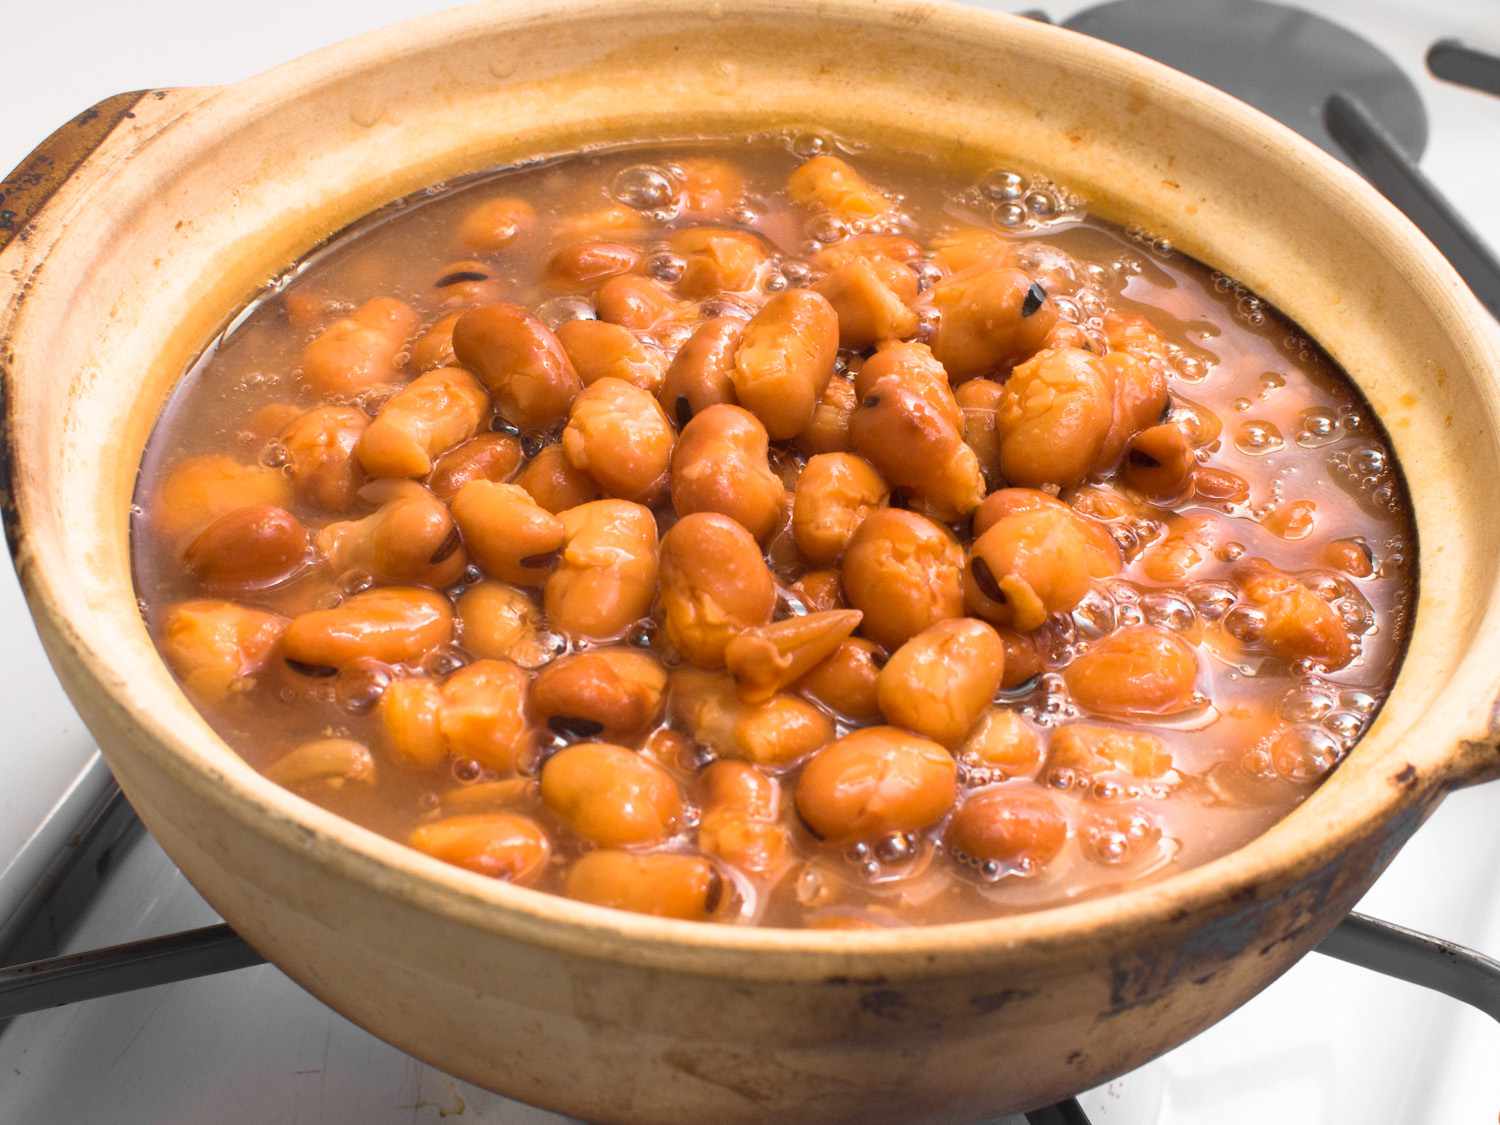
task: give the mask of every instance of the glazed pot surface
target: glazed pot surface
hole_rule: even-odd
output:
[[[148,94],[129,106],[3,255],[0,360],[6,371],[11,541],[38,626],[58,671],[144,821],[207,899],[260,950],[321,998],[389,1041],[468,1079],[535,1103],[600,1120],[961,1118],[1042,1103],[1102,1081],[1189,1037],[1261,989],[1337,923],[1447,786],[1500,772],[1491,715],[1497,684],[1494,619],[1500,532],[1488,510],[1500,460],[1494,336],[1472,298],[1428,244],[1355,177],[1289,133],[1230,99],[1119,50],[1029,22],[921,4],[760,2],[728,6],[618,1],[563,6],[500,4],[446,14],[323,52],[233,88]],[[381,204],[446,176],[598,140],[736,132],[800,123],[888,139],[976,170],[1005,160],[1046,173],[1085,195],[1100,214],[1141,223],[1271,299],[1334,354],[1384,419],[1410,482],[1422,551],[1422,590],[1406,665],[1373,730],[1323,788],[1263,838],[1218,862],[1118,896],[990,922],[871,933],[824,933],[694,926],[611,912],[499,884],[441,864],[329,815],[259,777],[210,732],[161,665],[134,605],[127,518],[140,453],[166,395],[192,359],[253,291],[335,230]]]

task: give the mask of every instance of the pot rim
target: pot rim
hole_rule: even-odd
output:
[[[1018,951],[1065,954],[1086,934],[1095,945],[1120,943],[1147,926],[1169,926],[1205,916],[1230,901],[1245,902],[1327,862],[1378,823],[1439,796],[1476,767],[1455,719],[1455,746],[1408,753],[1424,765],[1414,784],[1391,785],[1388,778],[1361,777],[1333,799],[1325,786],[1263,834],[1222,857],[1148,884],[1068,904],[978,921],[866,931],[817,931],[679,922],[612,910],[498,882],[440,862],[321,808],[262,777],[200,721],[194,726],[133,710],[123,681],[107,675],[110,657],[89,644],[44,567],[28,565],[25,522],[35,486],[15,470],[8,394],[5,467],[19,526],[10,543],[32,611],[56,625],[56,636],[105,695],[111,715],[153,744],[155,764],[249,827],[329,868],[469,926],[601,959],[752,979],[820,979],[842,968],[868,979],[955,974]],[[980,43],[998,33],[1097,73],[1144,79],[1168,97],[1262,141],[1268,158],[1306,177],[1320,190],[1336,193],[1394,243],[1400,257],[1391,266],[1438,279],[1428,293],[1495,379],[1500,357],[1489,319],[1444,259],[1408,221],[1357,175],[1284,126],[1206,84],[1115,46],[1023,18],[954,4],[880,0],[819,0],[818,13],[885,27],[898,34],[920,23],[924,32]],[[538,0],[506,0],[419,18],[327,48],[210,94],[207,103],[230,119],[274,110],[293,91],[393,60],[425,43],[490,25],[638,11],[642,0],[587,0],[558,15]],[[736,0],[734,16],[775,16],[786,0]],[[701,0],[662,0],[652,9],[699,13]],[[1496,591],[1491,589],[1482,617],[1495,617]],[[1484,675],[1486,698],[1494,698],[1496,673]],[[1360,745],[1383,729],[1382,714]],[[1473,739],[1494,739],[1491,731],[1475,730]]]

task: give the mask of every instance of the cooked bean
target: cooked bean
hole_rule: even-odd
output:
[[[796,437],[795,444],[798,450],[809,455],[847,451],[851,446],[850,429],[853,414],[858,404],[858,398],[853,381],[847,378],[835,377],[829,380],[808,424]]]
[[[664,380],[666,361],[661,352],[640,340],[632,331],[619,325],[597,320],[574,320],[561,325],[557,335],[584,384],[590,385],[608,377],[622,380],[653,394],[658,392]]]
[[[500,774],[514,774],[531,743],[531,729],[526,719],[527,674],[515,664],[504,660],[480,660],[456,670],[442,685],[441,730],[448,753],[455,758],[469,758]]]
[[[667,684],[667,672],[652,654],[621,648],[606,648],[581,652],[551,663],[538,674],[531,690],[530,703],[534,715],[543,725],[557,722],[571,729],[592,728],[589,732],[610,740],[629,741],[644,734],[660,714]]]
[[[1049,614],[1071,611],[1087,593],[1091,579],[1101,567],[1099,556],[1080,527],[1080,519],[1064,506],[1029,509],[1002,517],[972,543],[964,578],[965,599],[970,611],[990,622],[1028,632],[1039,628]]]
[[[472,259],[464,259],[447,263],[437,270],[433,283],[439,308],[463,309],[504,300],[507,295],[507,286],[494,276],[485,263]]]
[[[329,738],[303,743],[279,758],[265,770],[265,776],[278,784],[291,788],[318,786],[337,790],[348,784],[373,784],[376,778],[375,762],[368,748],[353,739]]]
[[[864,613],[862,632],[891,650],[939,620],[963,615],[963,551],[953,537],[939,525],[911,511],[885,508],[870,513],[860,525],[843,556],[842,571],[844,590],[851,605]]]
[[[1135,436],[1161,422],[1169,402],[1164,364],[1149,363],[1128,352],[1112,352],[1100,359],[1100,365],[1113,380],[1113,421],[1095,461],[1095,470],[1111,469]]]
[[[308,532],[299,520],[283,508],[272,505],[254,505],[235,509],[211,523],[190,542],[183,555],[184,566],[203,586],[220,591],[250,590],[274,585],[286,579],[304,564],[307,558]]]
[[[599,500],[561,512],[564,529],[564,543],[561,557],[544,590],[544,609],[553,627],[572,635],[601,640],[615,637],[649,612],[658,578],[657,526],[649,509],[624,500]]]
[[[322,324],[329,318],[348,306],[323,290],[315,288],[304,282],[282,293],[281,302],[292,327],[304,333]]]
[[[446,791],[440,795],[441,809],[447,813],[469,813],[492,812],[518,808],[540,808],[540,787],[534,779],[517,777],[500,780],[466,783]]]
[[[544,277],[545,284],[551,289],[569,292],[593,292],[609,278],[637,271],[642,259],[642,252],[638,247],[622,243],[599,241],[584,241],[565,246],[555,252],[548,262]]]
[[[806,572],[792,584],[791,591],[810,612],[824,611],[845,608],[841,575],[837,569],[823,569]]]
[[[997,417],[1004,394],[1004,385],[992,379],[974,378],[962,383],[954,393],[963,414],[963,438],[974,452],[985,477],[992,482],[1003,479],[1000,464],[1001,443],[998,428]]]
[[[1249,486],[1245,478],[1233,472],[1212,466],[1202,466],[1195,471],[1193,479],[1195,496],[1206,501],[1225,504],[1242,504],[1249,500]]]
[[[745,192],[744,176],[739,168],[727,161],[708,157],[690,157],[676,160],[681,186],[679,196],[682,215],[687,218],[704,219],[716,219],[726,216]]]
[[[1190,484],[1196,461],[1191,447],[1181,429],[1169,423],[1141,430],[1130,442],[1125,458],[1123,472],[1125,480],[1133,487],[1153,498],[1168,500],[1181,496]]]
[[[908,490],[924,510],[942,522],[953,522],[969,514],[984,499],[985,483],[975,451],[964,442],[963,432],[948,413],[934,406],[929,399],[893,375],[877,380],[862,399],[850,422],[851,447],[874,464],[893,486]]]
[[[734,356],[743,332],[744,322],[732,317],[716,317],[704,321],[679,350],[667,370],[657,397],[680,429],[685,428],[693,417],[714,404],[735,402],[733,374]]]
[[[462,487],[474,479],[502,483],[510,480],[522,460],[521,443],[506,433],[482,433],[451,449],[436,459],[427,481],[429,489],[444,502],[450,502]]]
[[[717,513],[701,512],[682,517],[661,541],[660,602],[665,615],[665,631],[670,642],[688,661],[706,668],[722,667],[726,645],[743,629],[769,622],[775,607],[776,595],[774,582],[754,538],[738,523]]]
[[[1158,583],[1175,584],[1183,582],[1192,572],[1210,559],[1215,533],[1211,524],[1204,518],[1190,518],[1167,520],[1168,535],[1149,546],[1141,557],[1141,568],[1148,578]]]
[[[814,705],[789,694],[777,694],[757,704],[741,701],[733,678],[685,666],[673,670],[670,680],[670,707],[673,720],[686,729],[696,741],[722,756],[746,761],[768,768],[789,767],[835,737],[832,721]]]
[[[861,400],[874,394],[876,384],[892,379],[924,401],[957,431],[962,431],[964,418],[946,372],[926,344],[908,342],[887,341],[860,366],[854,377],[855,389]]]
[[[852,257],[832,269],[814,288],[828,300],[838,316],[840,343],[845,348],[864,349],[886,339],[901,339],[915,334],[918,324],[917,316],[907,303],[916,296],[916,278],[910,269],[901,263],[879,258]]]
[[[532,230],[536,222],[535,210],[530,203],[520,198],[500,197],[481,202],[467,211],[458,228],[458,240],[463,245],[478,252],[495,252],[506,248]]]
[[[687,319],[693,307],[678,300],[663,285],[649,278],[632,275],[624,275],[611,278],[601,286],[596,296],[598,319],[620,325],[637,332],[652,333],[661,331]]]
[[[670,251],[683,259],[684,269],[677,283],[677,290],[686,297],[695,298],[709,297],[724,291],[747,291],[755,288],[761,268],[769,258],[768,248],[758,236],[747,231],[710,227],[695,227],[674,232],[668,243]]]
[[[1262,560],[1251,560],[1236,569],[1235,576],[1248,602],[1261,610],[1265,619],[1261,640],[1272,653],[1288,661],[1308,659],[1332,670],[1345,666],[1355,654],[1348,630],[1336,611],[1303,582],[1274,568]]]
[[[1067,818],[1056,800],[1044,791],[1000,785],[980,790],[969,795],[957,810],[947,831],[948,845],[956,852],[982,863],[1002,864],[1014,871],[1030,876],[1054,861],[1067,841],[1069,828]]]
[[[572,466],[561,445],[555,443],[546,446],[527,462],[513,482],[525,489],[540,506],[556,515],[600,498],[598,485],[589,474]]]
[[[318,532],[314,542],[318,553],[335,576],[353,573],[367,574],[379,583],[442,586],[455,582],[468,562],[448,507],[424,488],[412,482],[401,482],[401,487],[381,490],[384,501],[374,513],[361,519],[331,523]]]
[[[251,689],[255,677],[264,670],[289,623],[287,618],[225,601],[197,600],[173,604],[162,617],[159,640],[164,657],[191,695],[218,702]]]
[[[545,664],[555,654],[551,639],[543,632],[540,607],[522,590],[499,582],[482,581],[467,588],[456,603],[461,630],[461,643],[467,651],[478,657],[510,660],[525,668],[534,668]]]
[[[761,419],[773,440],[790,439],[806,428],[832,374],[838,346],[838,319],[831,305],[820,294],[794,288],[773,296],[747,325],[735,355],[733,379],[737,401]]]
[[[277,436],[305,413],[304,408],[291,402],[271,402],[257,409],[245,424],[242,431],[250,443],[263,443]],[[356,411],[364,419],[363,411]]]
[[[477,479],[463,486],[452,500],[452,515],[463,535],[463,541],[474,560],[490,577],[521,586],[542,586],[548,581],[564,542],[564,521],[538,505],[524,489],[514,484],[501,484]]]
[[[856,724],[868,722],[880,716],[877,687],[879,674],[885,659],[885,652],[872,642],[861,637],[852,637],[841,642],[827,658],[806,673],[795,686],[804,694]]]
[[[1103,638],[1070,665],[1063,674],[1069,689],[1080,706],[1095,713],[1118,716],[1167,715],[1185,710],[1192,705],[1197,673],[1197,660],[1194,648],[1174,633],[1156,626],[1144,625],[1125,628]]]
[[[681,517],[697,512],[717,512],[739,523],[762,542],[783,524],[787,494],[779,476],[771,470],[768,460],[768,438],[765,428],[753,414],[737,406],[718,403],[695,415],[682,430],[671,463],[671,492],[674,509]]]
[[[386,401],[357,443],[356,454],[365,472],[374,477],[424,477],[430,472],[435,458],[475,435],[488,413],[489,399],[483,387],[466,371],[460,368],[441,368],[422,375]]]
[[[862,457],[845,453],[827,453],[809,459],[798,482],[793,505],[792,530],[801,557],[815,565],[833,565],[842,557],[850,541],[869,513],[885,505],[889,495],[889,486],[876,468]]]
[[[425,329],[411,345],[410,368],[419,373],[440,368],[454,367],[459,364],[452,345],[453,329],[461,315],[461,311],[447,314]]]
[[[1055,512],[1064,513],[1069,511],[1069,505],[1048,493],[1034,488],[1008,487],[991,492],[973,514],[971,524],[972,533],[976,539],[985,533],[1004,517],[1030,511],[1049,509]]]
[[[747,702],[763,702],[822,662],[854,631],[863,616],[856,609],[812,613],[746,629],[731,640],[724,651],[725,666],[735,680],[740,697]]]
[[[1023,271],[1008,267],[983,267],[949,277],[934,287],[931,300],[941,316],[931,350],[954,381],[1005,371],[1039,351],[1057,319],[1057,310],[1041,285]]]
[[[1003,627],[996,627],[1005,649],[1005,660],[1001,688],[1007,690],[1016,688],[1040,675],[1046,668],[1033,636]]]
[[[676,432],[652,394],[619,378],[605,377],[587,386],[575,399],[560,443],[572,467],[588,473],[606,495],[649,503],[665,492]]]
[[[596,240],[612,240],[621,241],[641,238],[646,234],[647,222],[640,212],[633,208],[618,204],[610,204],[591,211],[564,215],[555,221],[553,229],[554,242],[561,243]]]
[[[599,850],[580,857],[568,872],[563,892],[571,898],[596,905],[661,917],[692,921],[707,921],[718,910],[723,893],[723,880],[710,861],[701,856],[662,852],[642,854],[613,850]]]
[[[453,345],[461,365],[474,373],[489,390],[502,417],[523,429],[544,429],[565,417],[582,384],[557,337],[539,320],[518,305],[496,304],[465,312],[453,328]]]
[[[531,818],[504,813],[489,813],[452,816],[417,827],[407,839],[410,846],[435,858],[480,874],[524,886],[534,883],[546,869],[551,853],[551,846],[545,831]]]
[[[1375,571],[1374,559],[1368,544],[1361,538],[1345,538],[1331,541],[1324,549],[1321,557],[1325,565],[1358,578],[1367,578],[1373,575]]]
[[[579,743],[561,751],[548,760],[542,772],[541,789],[545,805],[577,835],[602,847],[658,843],[678,831],[684,807],[677,786],[665,771],[626,748],[606,743]]]
[[[334,322],[306,346],[302,356],[302,375],[319,396],[353,397],[364,391],[394,383],[399,377],[395,359],[419,322],[418,314],[403,302],[390,298],[377,298],[362,305],[350,316]]]
[[[971,617],[940,621],[914,636],[894,652],[881,671],[877,683],[877,701],[886,720],[949,746],[958,744],[971,729],[1001,685],[1005,647],[994,628]]]
[[[834,844],[868,840],[893,832],[918,832],[942,819],[956,799],[956,765],[950,754],[939,744],[893,727],[872,727],[855,731],[821,750],[805,766],[796,784],[795,801],[803,822],[818,838]]]
[[[427,677],[411,677],[392,680],[381,694],[375,713],[382,732],[384,750],[402,766],[423,770],[435,769],[447,759],[449,751],[442,727],[444,698],[441,686]]]
[[[702,773],[706,796],[698,830],[698,845],[706,852],[741,870],[758,875],[773,876],[785,867],[791,845],[787,831],[777,820],[780,801],[778,783],[750,764],[734,761],[717,761]]]
[[[794,201],[805,206],[820,208],[845,221],[859,223],[884,215],[893,206],[885,195],[863,178],[849,163],[838,157],[830,155],[818,155],[805,162],[789,176],[786,188]]]
[[[949,275],[967,272],[979,266],[997,267],[1013,264],[1015,256],[1012,243],[993,229],[982,227],[964,226],[941,231],[929,241],[934,251],[933,260]]]
[[[288,660],[312,667],[340,667],[366,657],[388,663],[414,663],[434,648],[452,639],[452,613],[446,599],[430,590],[402,587],[388,587],[368,590],[352,596],[335,608],[300,613],[286,628],[283,649]]]
[[[184,459],[168,471],[158,488],[150,508],[150,518],[153,528],[166,540],[185,545],[211,524],[237,509],[265,505],[286,508],[292,505],[292,487],[285,475],[262,465],[245,465],[223,454],[205,454]]]
[[[988,707],[963,742],[958,757],[959,762],[992,781],[1034,775],[1042,759],[1041,739],[1037,733],[1017,711],[1002,707]]]
[[[997,419],[1000,442],[1000,470],[1008,482],[1035,487],[1050,484],[1065,488],[1080,483],[1096,465],[1114,418],[1113,388],[1107,372],[1092,353],[1076,349],[1047,350],[1015,368],[1005,385]]]
[[[1159,778],[1173,768],[1172,756],[1161,738],[1149,732],[1126,730],[1085,723],[1071,723],[1056,729],[1050,738],[1047,761],[1048,771],[1065,770],[1091,778],[1103,773],[1121,771],[1140,779]]]
[[[356,445],[370,422],[368,415],[356,407],[323,406],[313,408],[292,421],[280,433],[279,440],[286,452],[287,467],[298,496],[304,502],[327,511],[344,512],[350,507],[363,480],[363,472],[355,455]]]

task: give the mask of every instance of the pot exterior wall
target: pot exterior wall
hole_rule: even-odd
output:
[[[682,1122],[966,1120],[1048,1104],[1135,1068],[1221,1019],[1289,968],[1349,911],[1420,821],[1416,808],[1379,827],[1336,861],[1299,879],[1240,898],[1219,916],[1180,918],[1119,945],[1083,942],[1067,952],[1016,948],[979,971],[957,976],[884,976],[755,981],[619,963],[484,932],[310,860],[308,853],[253,830],[210,802],[184,802],[175,780],[113,723],[86,676],[63,662],[64,683],[145,825],[199,891],[252,945],[326,1003],[381,1038],[466,1080],[522,1101],[592,1121]]]

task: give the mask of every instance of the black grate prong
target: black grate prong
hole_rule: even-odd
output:
[[[1500,56],[1478,50],[1456,39],[1443,39],[1433,44],[1426,56],[1427,67],[1433,75],[1443,80],[1489,94],[1500,96]]]
[[[1316,949],[1322,954],[1448,995],[1478,1009],[1500,1022],[1500,963],[1471,949],[1357,913],[1350,913]]]

